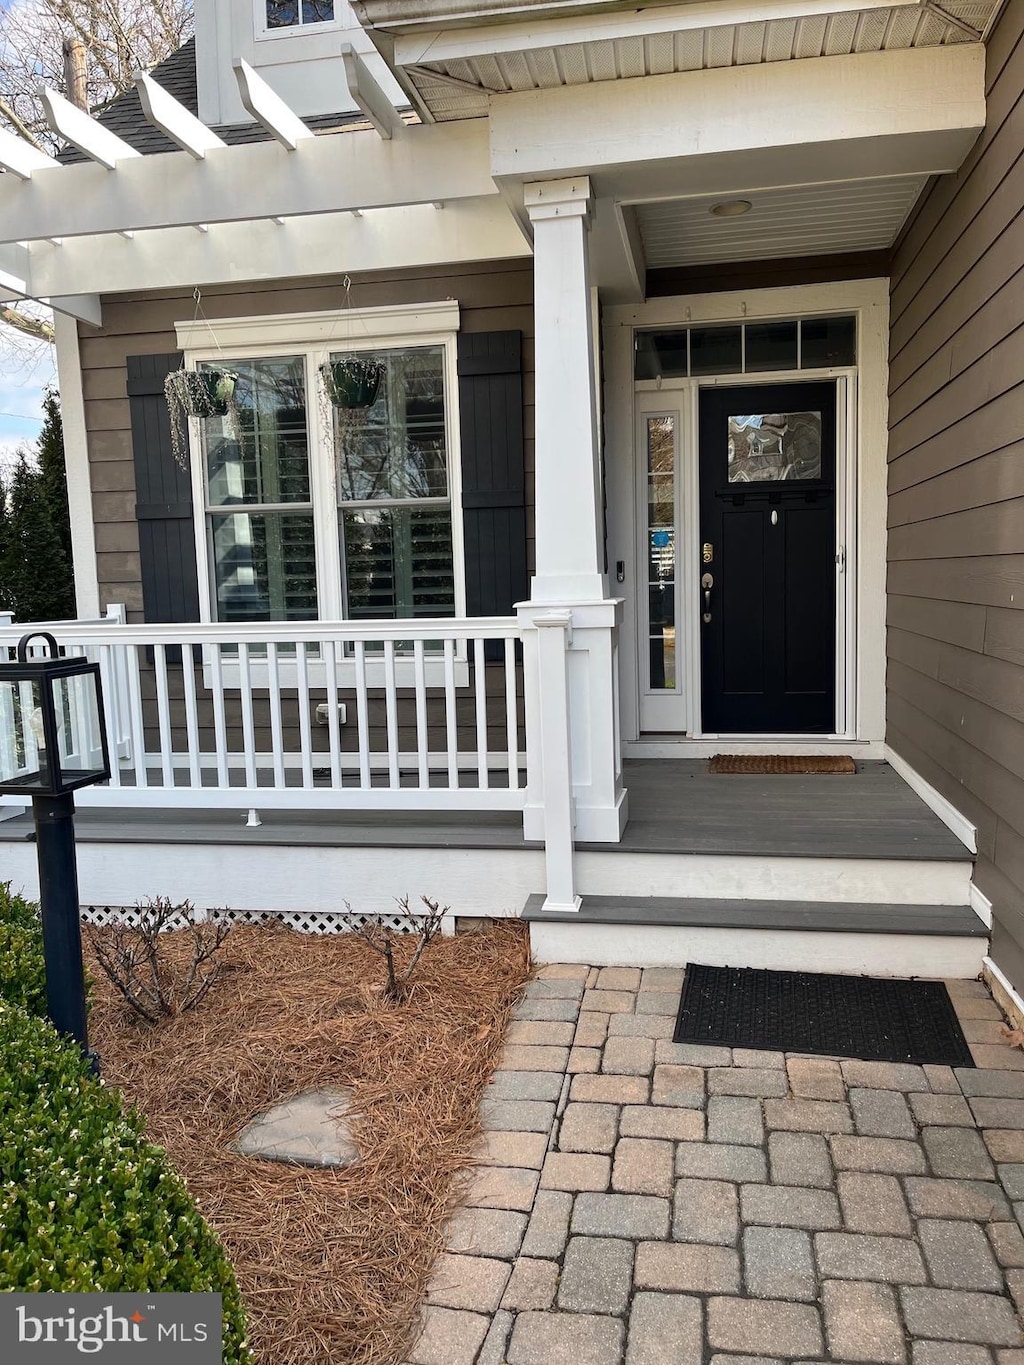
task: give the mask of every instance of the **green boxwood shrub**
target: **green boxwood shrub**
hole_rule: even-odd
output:
[[[23,1007],[31,1014],[44,1015],[46,1011],[46,991],[41,924],[38,904],[12,892],[10,882],[0,882],[0,999]]]
[[[144,1139],[140,1117],[124,1108],[120,1096],[93,1078],[77,1046],[62,1039],[45,1019],[33,1017],[23,1008],[0,1001],[0,1291],[127,1292],[149,1291],[220,1292],[224,1300],[224,1365],[251,1365],[242,1304],[232,1270],[219,1243],[198,1212],[181,1178],[171,1169],[162,1150]]]

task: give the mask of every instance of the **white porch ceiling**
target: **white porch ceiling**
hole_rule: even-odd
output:
[[[942,0],[942,9],[959,25],[916,3],[848,10],[843,12],[655,33],[505,50],[496,42],[494,52],[432,61],[428,47],[420,59],[407,65],[405,70],[432,117],[439,121],[487,116],[490,95],[672,73],[811,58],[968,43],[977,40],[962,24],[980,34],[992,18],[998,0]]]
[[[648,268],[654,268],[883,249],[892,244],[927,180],[925,176],[905,176],[831,184],[801,186],[748,192],[741,195],[754,205],[749,213],[736,217],[717,217],[708,212],[723,196],[713,196],[642,203],[633,206]]]

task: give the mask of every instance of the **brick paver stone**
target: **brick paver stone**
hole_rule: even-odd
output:
[[[794,1057],[787,1060],[786,1067],[791,1088],[796,1097],[832,1101],[841,1101],[845,1099],[845,1088],[839,1064],[831,1059]]]
[[[1024,1235],[1017,1224],[998,1222],[989,1225],[987,1232],[997,1259],[1002,1266],[1010,1268],[1024,1268]]]
[[[629,1105],[620,1110],[619,1129],[621,1136],[657,1138],[678,1141],[699,1141],[704,1138],[705,1120],[703,1113],[697,1110],[665,1106]]]
[[[528,1000],[566,999],[578,1002],[584,994],[584,982],[579,979],[549,977],[530,981],[525,989],[524,998]]]
[[[605,1045],[600,1069],[606,1073],[625,1075],[649,1075],[654,1068],[655,1043],[652,1038],[611,1037]]]
[[[641,985],[641,969],[629,967],[601,967],[598,973],[596,986],[598,990],[620,990],[634,992],[639,990]]]
[[[758,1097],[781,1097],[787,1094],[787,1079],[784,1071],[765,1068],[743,1068],[737,1062],[733,1068],[708,1070],[708,1092],[714,1095]]]
[[[611,1181],[613,1189],[621,1192],[669,1196],[673,1189],[674,1148],[671,1142],[651,1139],[621,1138],[616,1147]]]
[[[423,1312],[421,1334],[409,1356],[409,1365],[473,1365],[488,1329],[490,1319],[480,1314],[429,1306]]]
[[[669,1015],[678,1010],[679,1004],[679,992],[663,992],[647,991],[642,993],[637,997],[636,1010],[638,1014],[649,1014],[661,1016]]]
[[[658,1055],[661,1048],[668,1045],[674,1031],[676,1021],[674,1015],[657,1015],[644,1013],[633,1015],[620,1014],[610,1016],[608,1031],[608,1037],[641,1037],[655,1040],[655,1051],[656,1061],[674,1060],[670,1057],[664,1059]]]
[[[839,1208],[836,1196],[830,1192],[816,1189],[748,1184],[741,1188],[741,1210],[744,1223],[804,1228],[811,1230],[828,1230],[838,1228],[840,1224]]]
[[[993,1295],[932,1288],[907,1288],[900,1291],[906,1326],[913,1335],[948,1341],[960,1341],[1003,1346],[1018,1346],[1021,1339],[1013,1309],[1006,1299]]]
[[[923,1154],[917,1143],[905,1140],[880,1137],[850,1137],[841,1136],[831,1139],[831,1149],[834,1162],[838,1168],[882,1173],[924,1175],[926,1167]]]
[[[511,1210],[529,1210],[532,1206],[538,1179],[538,1171],[521,1168],[497,1167],[482,1167],[476,1171],[463,1201],[469,1207],[480,1207]]]
[[[851,1233],[820,1233],[815,1238],[815,1254],[822,1279],[875,1280],[900,1284],[926,1284],[925,1270],[920,1251],[916,1243],[908,1239]]]
[[[1018,1129],[1024,1128],[1024,1099],[981,1097],[970,1099],[970,1106],[979,1126],[985,1128]]]
[[[923,1126],[929,1125],[974,1127],[974,1119],[967,1102],[961,1094],[932,1094],[911,1094],[907,1097],[916,1121]]]
[[[704,1103],[704,1072],[699,1066],[662,1064],[654,1068],[651,1098],[655,1105],[675,1105],[690,1108],[702,1108]]]
[[[999,1046],[980,1044],[969,1044],[972,1057],[977,1067],[1018,1071],[1024,1070],[1024,1053],[1007,1045]]]
[[[936,1286],[955,1289],[1000,1291],[1003,1286],[1002,1276],[984,1232],[976,1223],[947,1220],[921,1220],[918,1225],[918,1233],[932,1281]]]
[[[683,970],[679,968],[644,968],[642,972],[641,991],[674,992],[678,995],[682,988],[684,976]]]
[[[705,1068],[731,1065],[731,1049],[715,1046],[692,1044],[676,1044],[671,1042],[659,1043],[656,1050],[656,1058],[659,1063],[663,1062],[678,1065],[691,1065]]]
[[[508,1365],[607,1365],[620,1359],[624,1329],[621,1322],[611,1317],[565,1313],[526,1312],[518,1315],[507,1351]],[[457,1365],[454,1361],[444,1365]]]
[[[566,1022],[544,1021],[514,1021],[509,1025],[505,1038],[506,1044],[520,1045],[568,1046],[573,1043],[576,1029],[574,1024]]]
[[[680,1292],[738,1294],[740,1289],[739,1255],[734,1249],[719,1246],[658,1242],[640,1242],[636,1252],[634,1283],[639,1288]]]
[[[606,1075],[579,1075],[573,1079],[570,1094],[572,1101],[618,1104],[642,1104],[647,1102],[649,1085],[646,1077]]]
[[[474,1365],[504,1365],[506,1358],[506,1346],[514,1319],[513,1314],[505,1310],[499,1310],[493,1317],[482,1348]]]
[[[559,1021],[572,1022],[577,1018],[577,1001],[569,999],[548,999],[526,998],[515,1009],[514,1018],[518,1020]]]
[[[1011,1201],[1024,1200],[1024,1163],[1012,1163],[1010,1164],[1000,1164],[997,1168],[997,1175]]]
[[[764,1152],[759,1148],[720,1144],[683,1142],[678,1145],[676,1153],[676,1171],[679,1176],[747,1182],[766,1181],[768,1177]]]
[[[672,1236],[676,1241],[725,1245],[735,1245],[739,1231],[737,1190],[734,1185],[718,1181],[691,1179],[677,1180],[673,1208]]]
[[[1024,1130],[987,1129],[982,1133],[983,1139],[990,1155],[998,1163],[1017,1163],[1024,1162]]]
[[[448,1225],[447,1242],[449,1250],[455,1253],[510,1259],[518,1254],[527,1226],[526,1213],[478,1208],[460,1208],[453,1215]]]
[[[604,1043],[608,1033],[609,1015],[590,1011],[580,1013],[573,1040],[576,1045],[590,1047],[601,1047]]]
[[[485,1093],[485,1100],[538,1101],[556,1102],[559,1098],[562,1081],[557,1073],[529,1071],[497,1070]]]
[[[978,1220],[1006,1219],[1010,1218],[1010,1207],[1002,1190],[994,1183],[980,1181],[910,1178],[904,1183],[911,1210],[916,1216]]]
[[[957,1096],[960,1092],[960,1088],[952,1068],[948,1066],[932,1064],[925,1064],[922,1068],[932,1091],[937,1094],[952,1094]]]
[[[541,1189],[555,1189],[568,1191],[587,1190],[603,1191],[608,1187],[611,1164],[609,1156],[553,1152],[548,1155],[541,1173],[540,1184]]]
[[[514,1265],[500,1304],[505,1309],[520,1311],[527,1310],[547,1310],[553,1305],[558,1284],[559,1268],[555,1261],[520,1258]]]
[[[575,1046],[570,1049],[566,1068],[566,1072],[570,1075],[585,1073],[592,1074],[596,1073],[600,1070],[601,1060],[601,1049]]]
[[[544,1101],[525,1101],[484,1098],[481,1107],[481,1120],[489,1130],[526,1131],[548,1134],[555,1115],[555,1103]]]
[[[589,966],[582,964],[557,963],[543,965],[536,969],[535,978],[543,980],[560,979],[580,982],[586,980],[590,971]]]
[[[683,1295],[643,1292],[634,1294],[630,1312],[626,1365],[700,1365],[703,1357],[702,1308],[700,1300]]]
[[[446,1307],[494,1313],[499,1306],[510,1272],[509,1264],[505,1261],[480,1257],[443,1253],[438,1259],[428,1291],[428,1303]]]
[[[483,1165],[510,1166],[521,1166],[539,1170],[543,1163],[548,1143],[548,1136],[542,1133],[505,1131],[484,1132],[476,1151],[476,1160]]]
[[[905,1360],[904,1334],[900,1323],[894,1291],[889,1285],[848,1282],[826,1282],[823,1287],[823,1302],[826,1332],[831,1353],[837,1359],[852,1362],[878,1362],[898,1365]]]
[[[934,1175],[963,1179],[990,1179],[993,1174],[993,1166],[981,1137],[976,1131],[955,1127],[933,1127],[922,1130],[922,1141]]]
[[[540,1190],[537,1195],[521,1249],[522,1256],[541,1258],[560,1258],[563,1252],[568,1238],[568,1230],[573,1201],[572,1195],[566,1192],[551,1190]]]
[[[734,1067],[785,1070],[786,1058],[783,1052],[758,1049],[733,1048],[733,1063]]]
[[[558,1308],[572,1312],[622,1313],[628,1303],[632,1280],[634,1249],[632,1244],[624,1240],[572,1236],[564,1256],[558,1294]]]
[[[670,1202],[666,1199],[643,1195],[581,1193],[576,1197],[571,1226],[572,1233],[593,1236],[610,1236],[635,1239],[655,1239],[668,1237],[670,1222]]]
[[[840,1172],[837,1179],[840,1201],[846,1226],[856,1232],[881,1234],[908,1235],[911,1231],[911,1222],[900,1183],[894,1176],[854,1172]]]
[[[843,1060],[840,1064],[843,1076],[848,1086],[906,1091],[922,1091],[928,1088],[925,1074],[920,1066],[912,1064],[853,1060]]]
[[[758,1146],[765,1141],[760,1102],[755,1099],[726,1096],[712,1096],[707,1102],[707,1140],[713,1143],[731,1143]]]
[[[991,1365],[992,1356],[986,1348],[962,1343],[918,1341],[912,1345],[912,1365]]]
[[[502,1069],[526,1071],[564,1072],[568,1058],[568,1047],[508,1044],[504,1049],[501,1060]]]
[[[850,1089],[849,1096],[857,1133],[862,1135],[914,1139],[917,1135],[914,1121],[903,1095],[892,1090]]]
[[[583,996],[582,1009],[587,1010],[594,1010],[610,1014],[623,1013],[633,1013],[637,996],[628,991],[618,991],[591,989],[587,989]]]
[[[957,1068],[955,1074],[958,1084],[963,1093],[969,1097],[1024,1098],[1024,1075],[1015,1072],[989,1071],[979,1069]]]
[[[561,1120],[558,1136],[558,1146],[560,1150],[570,1152],[611,1153],[616,1144],[619,1111],[616,1106],[607,1104],[571,1102],[567,1105]]]
[[[804,1131],[828,1134],[853,1132],[853,1122],[850,1109],[845,1103],[795,1098],[766,1100],[764,1105],[765,1119],[768,1128],[774,1130]]]
[[[712,1298],[708,1306],[708,1337],[713,1348],[740,1353],[765,1352],[787,1359],[817,1355],[822,1349],[822,1338],[818,1311],[810,1305],[732,1298]]]
[[[742,1243],[746,1286],[748,1292],[758,1298],[812,1300],[816,1298],[816,1282],[809,1234],[795,1229],[751,1226],[744,1230]]]
[[[769,1155],[772,1181],[777,1184],[810,1187],[831,1188],[834,1184],[834,1176],[827,1145],[823,1137],[817,1134],[784,1132],[772,1132],[769,1138]]]

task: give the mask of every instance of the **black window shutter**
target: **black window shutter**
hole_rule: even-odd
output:
[[[189,471],[180,469],[172,453],[170,423],[163,384],[168,373],[182,365],[181,353],[127,357],[127,390],[130,407],[144,614],[146,622],[192,622],[200,620],[191,482]]]
[[[525,477],[523,426],[522,341],[520,331],[459,334],[458,361],[467,611],[469,616],[510,615],[514,603],[527,597]]]

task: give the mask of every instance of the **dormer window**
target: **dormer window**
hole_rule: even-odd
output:
[[[268,31],[287,29],[293,30],[301,27],[334,21],[336,17],[336,5],[340,7],[340,0],[265,0],[266,26]]]

